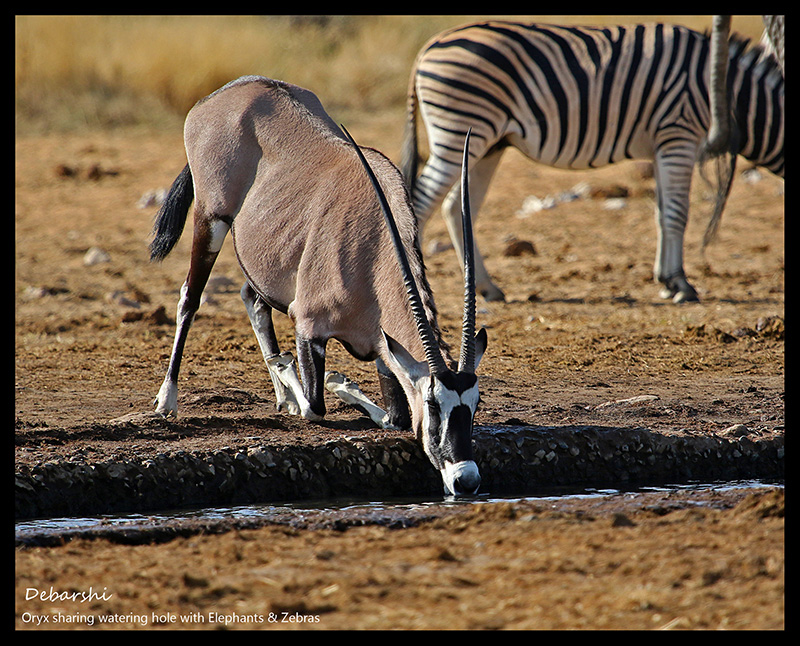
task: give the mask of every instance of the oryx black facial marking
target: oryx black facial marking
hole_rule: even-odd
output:
[[[477,492],[480,482],[480,477],[473,458],[472,441],[473,420],[479,399],[478,382],[477,376],[473,374],[448,372],[437,376],[432,376],[427,384],[423,424],[427,431],[425,448],[432,462],[439,470],[444,480],[451,483],[451,493],[458,495]]]

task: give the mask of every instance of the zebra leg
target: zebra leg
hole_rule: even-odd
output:
[[[655,164],[657,191],[657,204],[656,219],[658,234],[657,250],[654,268],[655,279],[663,285],[660,294],[663,298],[671,299],[676,303],[699,301],[698,293],[686,278],[683,263],[684,235],[688,217],[692,173],[696,151],[694,146],[684,145],[679,148],[658,151],[655,158]]]
[[[503,152],[502,147],[489,152],[489,154],[478,161],[470,171],[470,200],[473,224],[477,218],[478,213]],[[461,266],[463,267],[464,255],[463,236],[461,212],[461,194],[460,183],[456,183],[451,189],[445,198],[442,205],[442,213]],[[475,237],[473,235],[476,289],[483,296],[486,301],[505,301],[505,296],[502,290],[493,282],[486,269]]]

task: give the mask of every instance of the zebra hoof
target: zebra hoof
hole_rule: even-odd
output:
[[[676,290],[665,287],[660,290],[660,298],[667,300],[672,300],[673,303],[677,304],[695,302],[699,302],[700,300],[695,290],[691,288],[682,290]]]
[[[683,276],[679,276],[664,281],[660,293],[661,298],[667,300],[671,300],[676,304],[692,302],[699,302],[699,297],[696,291]]]
[[[490,302],[505,302],[506,299],[503,291],[494,285],[490,285],[489,287],[480,289],[480,292],[485,301]]]
[[[699,302],[700,300],[696,292],[693,289],[691,292],[681,291],[677,292],[672,298],[673,303],[680,304],[680,303]]]

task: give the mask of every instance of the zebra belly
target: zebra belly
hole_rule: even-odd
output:
[[[650,137],[637,137],[626,146],[606,144],[598,148],[585,141],[580,150],[565,150],[557,151],[549,147],[543,150],[538,146],[539,142],[528,139],[524,139],[515,134],[508,137],[508,142],[531,159],[540,163],[556,168],[568,170],[587,170],[601,167],[627,160],[640,159],[652,160],[654,156],[654,146]]]

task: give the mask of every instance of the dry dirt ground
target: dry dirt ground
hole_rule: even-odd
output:
[[[639,499],[627,509],[562,508],[556,512],[543,505],[482,506],[402,531],[377,526],[335,530],[275,527],[180,539],[160,545],[125,546],[104,541],[75,541],[57,548],[17,548],[16,627],[34,629],[37,616],[50,615],[49,628],[86,627],[86,616],[103,615],[150,627],[395,628],[783,628],[783,498],[777,491],[754,497],[730,496],[716,505],[670,504]],[[511,150],[506,156],[475,226],[490,271],[507,294],[507,303],[479,303],[478,320],[489,332],[489,349],[480,367],[482,403],[475,423],[544,425],[589,424],[638,427],[674,434],[746,434],[755,439],[784,434],[784,214],[782,181],[767,174],[738,173],[717,242],[700,258],[700,241],[710,205],[697,181],[686,245],[686,270],[702,302],[678,305],[660,299],[652,277],[655,241],[653,182],[641,164],[630,163],[586,173],[556,171],[533,164]],[[381,435],[356,413],[329,399],[329,422],[318,426],[274,412],[271,384],[238,294],[242,279],[229,242],[217,262],[213,284],[189,337],[180,382],[180,414],[238,421],[221,432],[172,439],[141,433],[135,443],[96,433],[107,420],[150,411],[170,353],[178,291],[188,266],[189,234],[162,264],[150,264],[146,247],[156,207],[140,205],[146,192],[168,187],[185,162],[180,135],[128,134],[22,138],[16,141],[15,461],[18,469],[58,458],[99,460],[230,445],[252,434],[274,444],[321,443],[344,434]],[[462,280],[442,220],[434,215],[423,240],[429,274],[447,337],[457,344]],[[359,364],[332,342],[328,361],[378,399],[372,364]],[[397,127],[377,122],[349,128],[360,143],[377,146],[397,160]],[[526,196],[553,196],[586,181],[595,194],[533,214],[519,214]],[[110,600],[25,599],[27,589],[51,590],[106,592]],[[279,315],[276,320],[286,349],[294,347],[289,321]],[[656,396],[637,406],[601,406],[640,395]],[[79,431],[91,425],[95,432],[88,442]],[[622,190],[623,201],[607,202]]]

